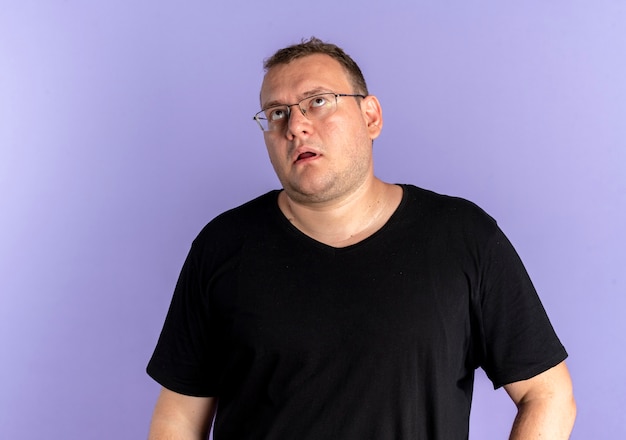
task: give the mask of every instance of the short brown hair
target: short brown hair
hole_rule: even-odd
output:
[[[300,44],[295,44],[279,50],[273,55],[264,61],[263,66],[266,72],[276,65],[287,64],[296,59],[306,56],[316,54],[324,54],[329,56],[338,61],[346,71],[352,83],[354,89],[354,93],[368,95],[367,86],[363,75],[357,63],[339,47],[330,43],[326,43],[316,37],[312,37],[307,40],[303,39]]]

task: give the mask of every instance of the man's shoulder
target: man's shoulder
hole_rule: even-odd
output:
[[[231,240],[237,237],[246,234],[253,233],[254,229],[262,228],[264,223],[271,220],[275,215],[277,207],[277,197],[279,190],[272,190],[249,201],[243,204],[228,210],[218,215],[205,225],[198,235],[195,241],[199,241],[228,239]]]
[[[257,216],[260,214],[266,214],[276,209],[279,190],[272,190],[259,196],[236,207],[230,209],[216,216],[209,224],[223,222],[227,223],[241,221],[258,220]]]
[[[460,211],[467,213],[474,212],[480,215],[488,215],[483,209],[473,202],[465,198],[439,193],[410,184],[400,184],[405,190],[407,200],[418,208],[434,210],[452,211],[450,212]]]
[[[496,221],[478,205],[471,201],[461,197],[442,194],[434,191],[422,188],[409,184],[401,184],[405,192],[405,202],[410,216],[414,218],[418,218],[422,220],[428,220],[438,225],[459,228],[463,229],[467,227],[471,229],[478,227],[491,229],[496,225]]]

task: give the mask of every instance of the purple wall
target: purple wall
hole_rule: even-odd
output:
[[[394,182],[408,182],[475,201],[497,218],[521,254],[569,353],[580,413],[572,439],[623,438],[626,387],[623,383],[626,232],[626,7],[620,1],[528,1],[506,6],[497,1],[410,2],[319,1],[315,4],[290,2],[222,2],[110,1],[104,2],[5,0],[0,7],[0,404],[0,439],[144,439],[158,387],[143,372],[158,335],[178,272],[194,235],[214,215],[278,185],[265,154],[261,133],[250,118],[257,111],[262,59],[279,47],[313,34],[340,44],[361,63],[372,92],[383,102],[386,126],[376,146],[378,176]],[[482,374],[478,377],[471,438],[506,438],[514,408],[503,391],[494,392]]]

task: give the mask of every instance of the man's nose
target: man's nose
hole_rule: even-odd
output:
[[[296,134],[297,133],[307,131],[303,127],[310,125],[310,120],[306,116],[305,111],[297,104],[293,104],[295,105],[289,106],[290,112],[288,118],[288,125],[287,129],[288,133]]]
[[[306,111],[301,108],[299,104],[294,104],[289,106],[289,121],[288,119],[289,130],[292,126],[299,127],[302,123],[307,124],[311,122],[306,115]]]

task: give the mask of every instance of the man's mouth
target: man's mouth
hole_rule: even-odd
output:
[[[296,162],[307,159],[317,156],[315,153],[311,152],[306,152],[299,154],[296,160]]]

